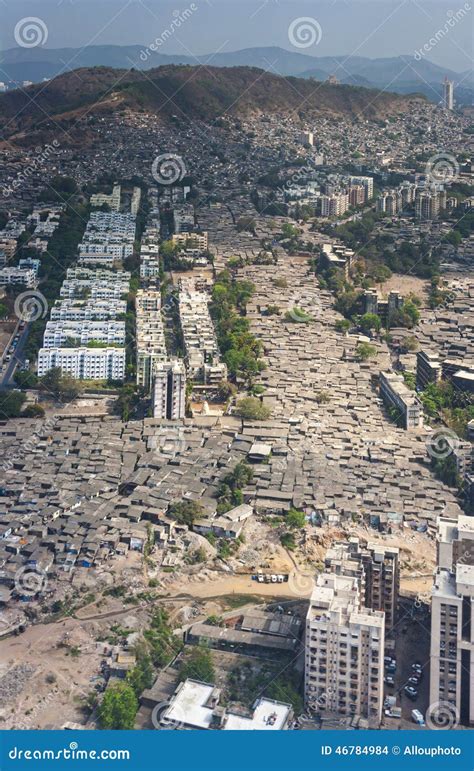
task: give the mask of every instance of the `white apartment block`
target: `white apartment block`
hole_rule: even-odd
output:
[[[91,195],[90,200],[91,207],[99,207],[106,205],[113,211],[117,212],[120,210],[121,194],[121,185],[114,185],[113,189],[111,194],[99,193]]]
[[[44,348],[58,348],[65,347],[69,340],[76,347],[82,347],[93,341],[101,342],[104,347],[116,346],[125,347],[125,322],[113,320],[102,321],[92,320],[84,321],[47,321],[42,344]]]
[[[400,422],[402,426],[406,430],[417,428],[423,425],[423,408],[422,404],[414,392],[409,389],[402,376],[392,372],[380,372],[380,395],[388,408],[394,411],[394,415]]]
[[[50,319],[53,321],[86,321],[90,320],[105,321],[115,319],[119,316],[126,314],[127,304],[125,300],[97,300],[89,302],[78,300],[65,300],[55,302],[57,303],[51,308]]]
[[[366,200],[370,200],[373,196],[373,178],[368,176],[350,176],[349,183],[351,186],[356,185],[362,185],[365,189],[366,196]]]
[[[160,261],[158,255],[146,255],[142,254],[140,264],[140,278],[143,280],[155,279],[159,278],[160,274]]]
[[[321,215],[328,217],[339,216],[345,213],[349,207],[349,195],[345,193],[338,193],[340,194],[328,195],[322,195],[320,199],[321,203]]]
[[[366,720],[369,727],[377,728],[381,723],[383,700],[383,669],[385,626],[384,612],[366,609],[362,604],[358,578],[322,572],[318,577],[316,586],[312,594],[306,621],[305,660],[305,702],[307,706],[323,714],[338,714]]]
[[[309,131],[304,131],[299,134],[299,143],[304,146],[311,147],[315,146],[314,145],[314,136],[313,132]]]
[[[68,299],[97,300],[123,300],[128,292],[131,273],[124,271],[115,272],[106,270],[95,270],[87,268],[72,268],[67,270],[67,276],[62,285],[59,297]]]
[[[175,233],[172,237],[173,244],[185,248],[197,249],[200,251],[207,251],[208,247],[208,233],[204,231],[200,233],[194,232],[187,232]]]
[[[195,290],[194,281],[189,282],[181,281],[179,299],[179,313],[185,348],[187,369],[190,377],[197,380],[205,381],[206,374],[205,365],[213,367],[220,365],[220,371],[219,380],[225,379],[227,372],[226,368],[221,361],[214,326],[209,313],[209,297],[206,293]]]
[[[326,553],[325,560],[325,571],[341,575],[358,577],[363,605],[373,610],[379,610],[385,612],[385,628],[387,635],[395,624],[398,606],[399,584],[400,580],[399,571],[399,548],[368,542],[362,542],[358,537],[350,537],[348,541],[335,543]]]
[[[137,384],[150,391],[152,384],[153,373],[155,365],[167,360],[167,354],[163,322],[161,311],[161,293],[156,290],[138,290],[136,297],[136,336],[137,358]]]
[[[136,220],[134,215],[111,212],[92,212],[79,248],[79,261],[83,263],[90,262],[110,262],[116,260],[123,260],[132,255],[136,232]]]
[[[97,380],[123,380],[125,376],[125,348],[92,348],[82,347],[80,348],[41,348],[38,354],[37,372],[40,377],[53,368],[59,367],[62,371],[76,379]]]
[[[430,672],[430,704],[443,703],[458,722],[466,726],[474,726],[474,518],[462,515],[456,520],[441,517],[438,522],[437,555],[437,566],[432,593]]]
[[[159,277],[160,271],[159,245],[160,241],[160,232],[158,228],[148,227],[142,237],[140,256],[140,279],[154,279]]]
[[[403,209],[403,201],[401,192],[396,190],[384,191],[377,200],[376,208],[378,213],[385,213],[391,216],[396,214]]]
[[[13,266],[11,267],[4,267],[0,269],[0,286],[17,285],[23,285],[29,288],[35,287],[37,282],[37,272],[32,268],[22,268]]]
[[[175,205],[173,212],[174,220],[174,229],[176,234],[184,233],[188,233],[194,230],[195,224],[194,208],[192,204]]]
[[[133,216],[137,215],[140,206],[141,198],[141,188],[136,186],[133,189],[131,199],[130,211]]]
[[[153,370],[153,418],[175,420],[185,418],[186,386],[186,376],[184,364],[180,361],[169,361],[155,364]]]

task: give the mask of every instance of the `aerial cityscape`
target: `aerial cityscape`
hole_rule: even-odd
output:
[[[218,48],[212,35],[224,32],[224,16],[198,0],[179,10],[133,2],[137,31],[119,21],[118,1],[98,3],[97,36],[77,14],[82,2],[44,2],[21,14],[7,1],[0,73],[0,730],[359,730],[462,731],[474,727],[474,133],[471,6],[425,8],[408,34],[391,43],[382,24],[398,25],[392,0],[371,15],[371,4],[362,0],[352,44],[331,36],[331,20],[342,13],[340,0],[317,7],[304,2],[246,1],[233,37],[230,11],[226,45]]]

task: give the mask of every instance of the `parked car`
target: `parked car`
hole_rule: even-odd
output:
[[[418,693],[417,689],[410,685],[408,685],[404,687],[404,692],[407,696],[409,698],[412,700],[416,700],[418,697]]]
[[[386,675],[384,678],[384,683],[390,686],[394,686],[395,685],[395,681],[393,676],[391,675]]]

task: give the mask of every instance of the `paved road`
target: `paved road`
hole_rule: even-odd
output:
[[[13,333],[8,346],[5,351],[5,355],[6,355],[15,335],[19,332],[20,336],[14,354],[12,354],[10,361],[6,362],[0,373],[0,388],[6,388],[14,386],[14,375],[18,366],[24,362],[24,350],[28,335],[30,325],[26,324],[23,330],[19,330],[19,323]]]

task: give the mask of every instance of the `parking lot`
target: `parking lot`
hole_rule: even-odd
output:
[[[386,728],[419,728],[411,719],[411,713],[413,709],[418,709],[424,717],[429,705],[429,664],[430,624],[429,607],[424,604],[412,600],[401,602],[398,622],[396,626],[395,653],[396,670],[393,674],[395,686],[385,686],[385,696],[396,696],[398,706],[402,711],[402,720],[385,717],[384,722]],[[416,697],[412,699],[407,695],[404,689],[412,672],[412,665],[416,662],[420,663],[422,674],[421,681],[418,685],[414,686],[417,693]]]

